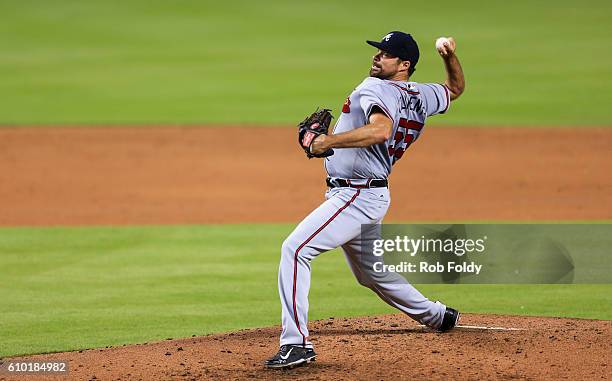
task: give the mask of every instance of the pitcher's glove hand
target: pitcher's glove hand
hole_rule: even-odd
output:
[[[317,109],[317,110],[300,123],[298,125],[298,142],[306,154],[309,159],[314,157],[321,158],[330,156],[334,154],[333,148],[321,153],[316,155],[311,152],[312,142],[320,135],[327,135],[330,123],[333,117],[329,109]]]

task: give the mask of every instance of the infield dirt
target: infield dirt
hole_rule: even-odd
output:
[[[262,222],[298,222],[321,202],[325,190],[323,165],[317,160],[308,161],[297,146],[294,128],[236,127],[216,128],[182,127],[102,128],[2,128],[0,136],[0,226],[172,224]],[[478,315],[464,315],[461,324],[522,329],[509,331],[460,328],[447,334],[432,333],[400,315],[318,321],[312,323],[312,334],[319,356],[314,364],[288,372],[263,370],[262,362],[277,350],[279,327],[113,348],[34,356],[21,359],[69,360],[70,377],[60,376],[48,379],[101,380],[291,379],[461,379],[610,379],[612,322],[606,321]],[[391,178],[392,202],[387,221],[507,220],[587,220],[612,218],[612,129],[526,128],[452,128],[430,127],[397,165]],[[31,378],[0,375],[0,380]]]
[[[298,222],[323,200],[325,174],[321,160],[307,160],[297,144],[294,128],[231,127],[215,128],[181,127],[89,128],[2,128],[0,135],[0,226],[27,225],[172,224],[262,222]],[[429,127],[396,166],[390,180],[392,201],[386,221],[517,220],[587,220],[612,218],[612,128],[453,128]]]

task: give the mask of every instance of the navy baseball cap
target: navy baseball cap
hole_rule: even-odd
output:
[[[400,31],[393,31],[385,35],[380,42],[367,40],[366,42],[370,45],[399,58],[405,61],[410,61],[412,67],[414,68],[418,61],[419,57],[419,50],[416,42],[411,35]]]

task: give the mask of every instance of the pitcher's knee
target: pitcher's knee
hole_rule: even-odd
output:
[[[370,278],[362,277],[356,277],[357,280],[360,285],[371,289],[373,284],[372,280]]]
[[[284,241],[281,247],[281,251],[282,255],[289,254],[293,255],[298,247],[299,243],[298,245],[296,241],[290,234]]]
[[[292,261],[296,258],[301,261],[304,260],[309,261],[313,259],[316,255],[319,252],[310,245],[305,245],[304,243],[305,237],[296,237],[293,233],[286,238],[281,247],[281,260],[288,260]]]
[[[296,252],[301,244],[292,234],[287,237],[283,243],[281,247],[281,261],[286,260],[284,261],[289,261],[293,262]]]

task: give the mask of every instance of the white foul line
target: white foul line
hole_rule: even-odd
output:
[[[455,328],[473,329],[478,330],[490,330],[511,331],[520,331],[525,330],[521,328],[503,327],[495,327],[479,326],[461,325],[457,325]]]
[[[502,327],[492,327],[482,326],[460,325],[456,325],[455,328],[467,329],[478,330],[488,330],[509,331],[519,331],[526,330],[522,328]],[[427,328],[424,324],[419,326],[422,327]]]

